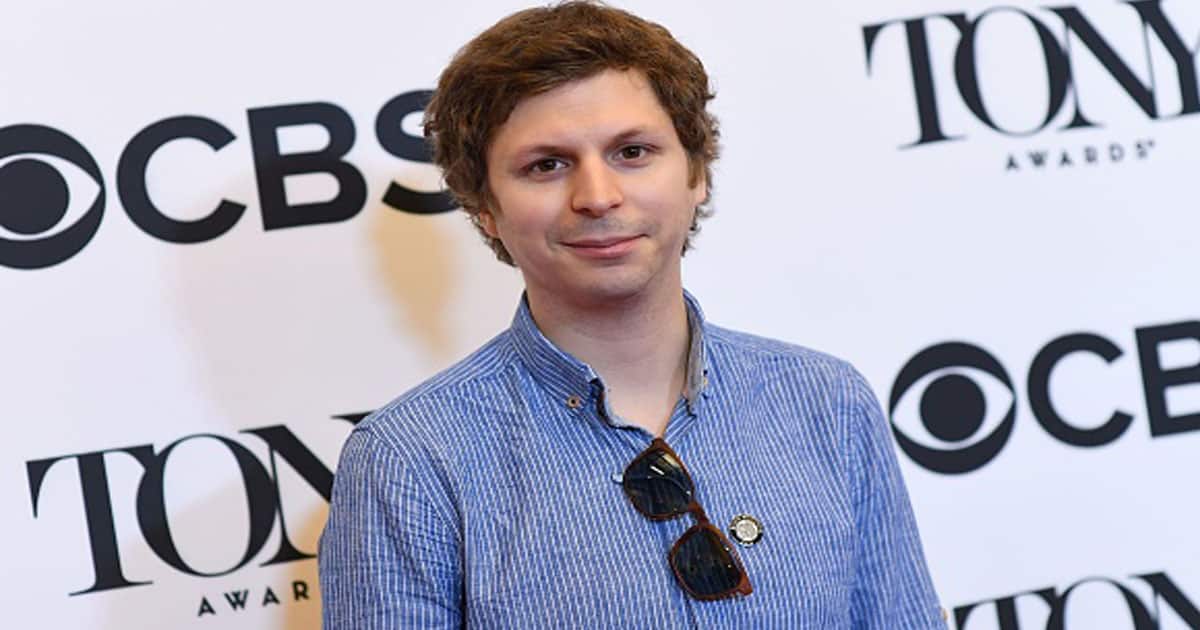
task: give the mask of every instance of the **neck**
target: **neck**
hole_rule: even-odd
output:
[[[613,410],[625,420],[644,428],[653,435],[661,435],[684,388],[689,339],[687,313],[680,285],[673,291],[656,291],[630,298],[583,305],[565,304],[530,291],[528,295],[531,313],[541,332],[556,345],[589,365],[600,375],[608,389],[608,401]]]

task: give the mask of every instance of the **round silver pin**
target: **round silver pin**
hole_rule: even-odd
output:
[[[732,519],[729,528],[729,532],[735,541],[744,546],[750,546],[755,544],[761,539],[763,532],[762,524],[753,516],[746,514],[739,514]]]

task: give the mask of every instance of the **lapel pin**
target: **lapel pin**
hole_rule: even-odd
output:
[[[729,531],[733,538],[740,544],[747,547],[755,544],[761,539],[763,532],[762,524],[753,516],[746,514],[739,514],[732,519],[729,527]]]

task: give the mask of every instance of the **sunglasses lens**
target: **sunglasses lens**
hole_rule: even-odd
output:
[[[691,481],[678,460],[669,453],[655,448],[644,453],[634,460],[625,471],[622,483],[627,495],[636,508],[645,515],[658,518],[670,516],[685,512],[691,503],[694,489]]]
[[[725,595],[737,588],[743,579],[743,571],[734,559],[731,551],[718,533],[711,527],[695,526],[685,533],[671,554],[670,561],[675,572],[681,582],[696,596],[702,598],[710,598]]]

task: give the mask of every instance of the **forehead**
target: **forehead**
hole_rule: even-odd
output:
[[[652,86],[640,71],[609,69],[583,79],[572,81],[545,92],[521,100],[494,134],[488,153],[518,151],[528,143],[551,143],[601,141],[637,128],[652,132],[665,133],[674,131],[670,117],[660,103]]]

